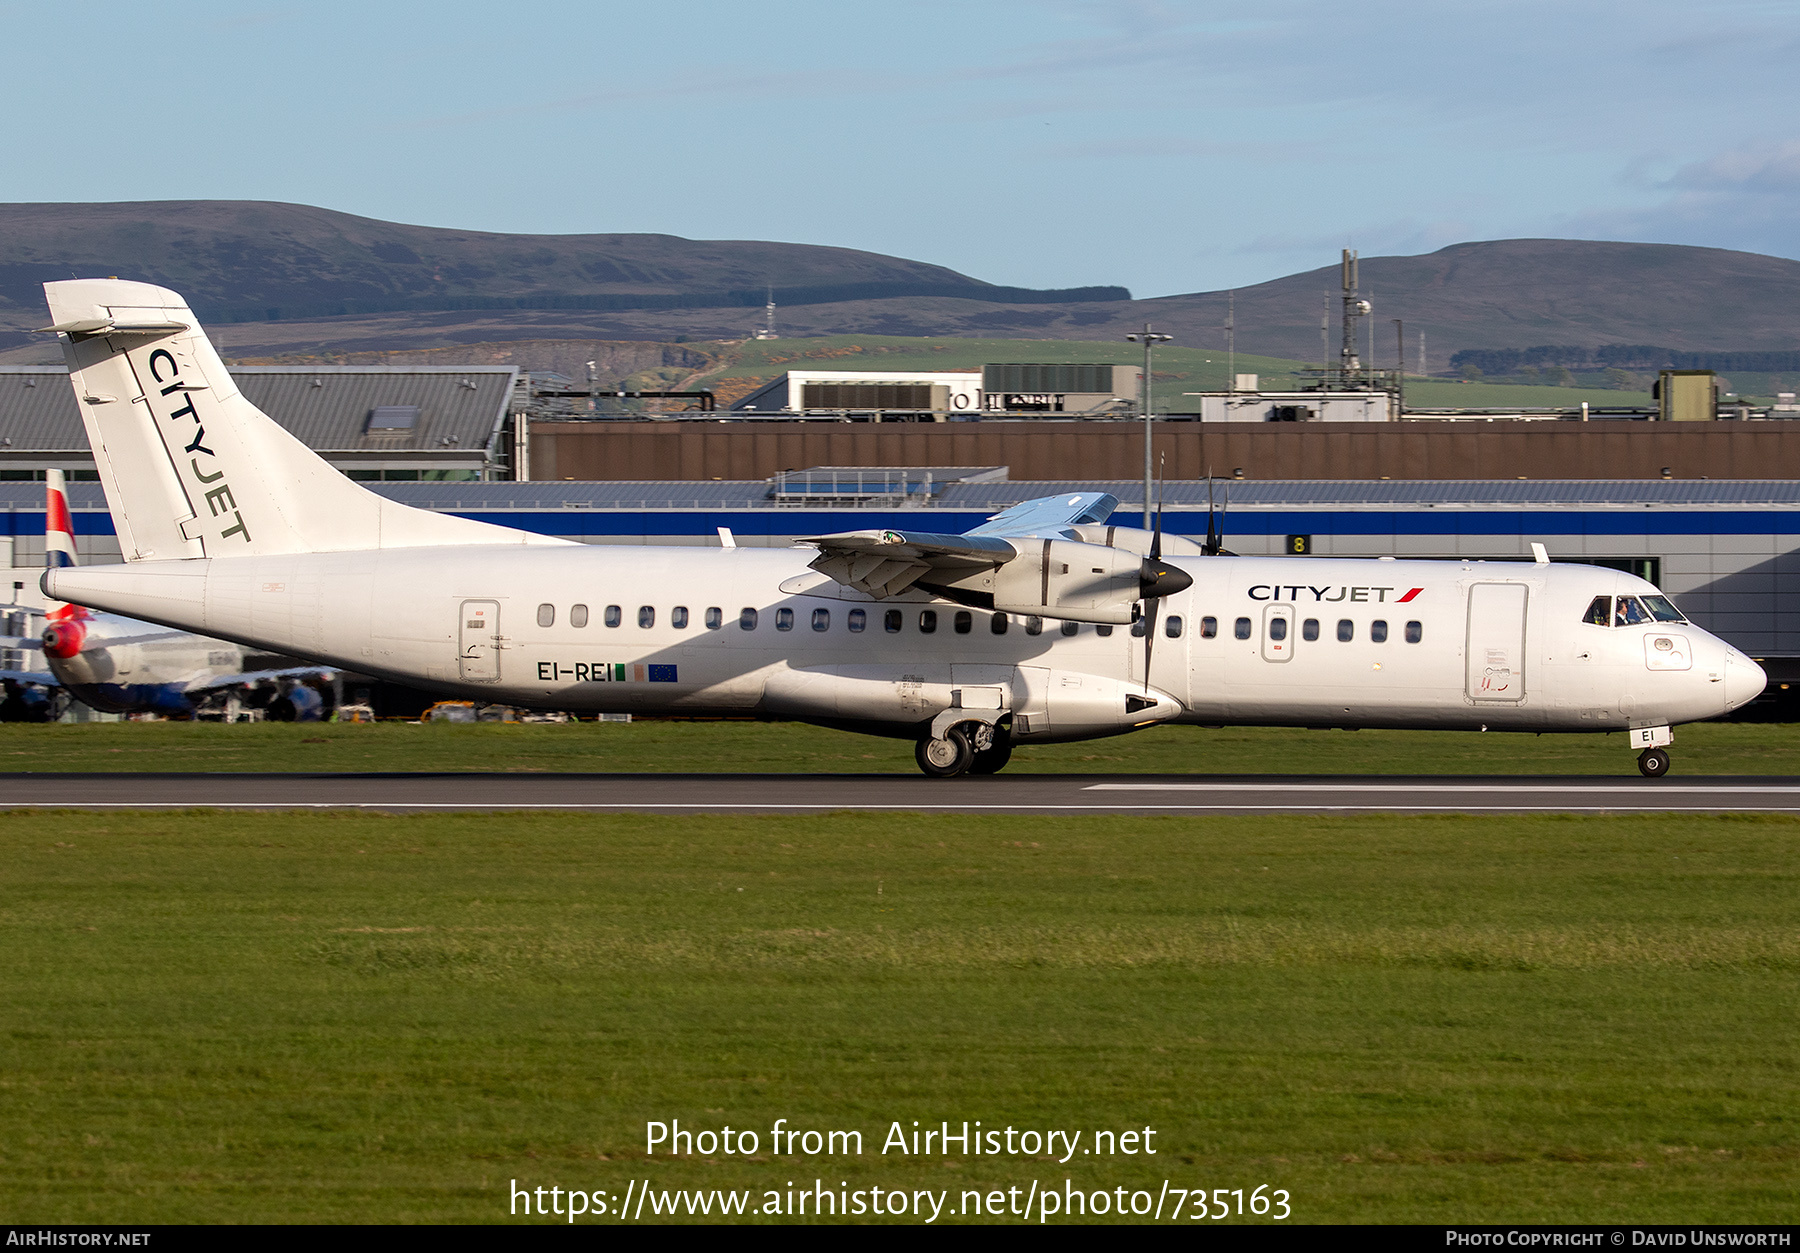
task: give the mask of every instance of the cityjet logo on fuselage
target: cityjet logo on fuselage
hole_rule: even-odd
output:
[[[222,468],[209,473],[201,467],[199,456],[207,457],[209,467],[217,462],[217,455],[203,443],[206,433],[195,407],[194,388],[180,379],[180,367],[174,355],[166,349],[158,348],[150,353],[146,364],[155,383],[166,384],[159,390],[162,397],[180,397],[184,403],[165,416],[171,421],[192,420],[197,424],[191,441],[182,446],[181,452],[189,455],[189,469],[215,518],[231,517],[233,524],[219,533],[220,540],[238,535],[250,543],[251,537],[228,483],[224,482],[225,472]]]
[[[1391,598],[1389,594],[1400,590],[1394,587],[1355,586],[1255,585],[1247,589],[1250,599],[1261,601],[1302,601],[1302,593],[1309,593],[1315,602],[1388,603],[1406,603],[1411,601],[1425,589],[1417,586]]]

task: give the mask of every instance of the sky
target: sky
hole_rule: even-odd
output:
[[[0,30],[11,53],[0,87],[8,140],[0,202],[277,199],[414,224],[526,233],[644,232],[847,246],[941,264],[990,282],[1035,288],[1120,283],[1141,297],[1242,286],[1331,263],[1343,246],[1368,256],[1421,253],[1464,240],[1533,237],[1612,239],[1728,247],[1800,258],[1800,0],[1509,0],[1504,4],[1402,0],[1193,2],[688,0],[681,4],[461,0],[91,6],[0,1]]]

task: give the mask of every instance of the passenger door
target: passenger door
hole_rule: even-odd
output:
[[[461,603],[459,625],[459,675],[462,680],[472,682],[497,682],[500,677],[500,606],[495,600],[466,600]]]
[[[1524,668],[1528,588],[1522,584],[1479,583],[1470,586],[1468,601],[1466,668],[1466,696],[1477,703],[1515,703],[1524,699],[1526,693]]]

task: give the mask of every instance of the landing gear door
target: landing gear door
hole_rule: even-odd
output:
[[[472,682],[497,682],[500,677],[500,643],[499,602],[491,600],[468,600],[461,602],[459,625],[459,675],[462,680]]]
[[[1048,734],[1052,727],[1049,714],[1051,673],[1048,668],[1020,666],[1016,668],[1012,697],[1014,713],[1014,735],[1019,736]]]
[[[1294,640],[1293,624],[1294,612],[1292,605],[1267,605],[1264,611],[1262,654],[1265,660],[1273,662],[1286,662],[1293,655]]]
[[[1477,583],[1469,587],[1466,662],[1466,696],[1475,703],[1518,703],[1526,696],[1524,667],[1528,589],[1524,584]]]

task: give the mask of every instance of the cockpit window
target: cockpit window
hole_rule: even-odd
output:
[[[1611,604],[1611,596],[1597,596],[1591,603],[1582,619],[1584,623],[1606,627],[1610,624]]]
[[[1658,595],[1645,595],[1640,599],[1657,622],[1686,622],[1685,617],[1672,603],[1668,598]]]
[[[1614,619],[1614,626],[1629,626],[1645,624],[1652,620],[1649,613],[1637,597],[1618,597],[1615,604]]]

